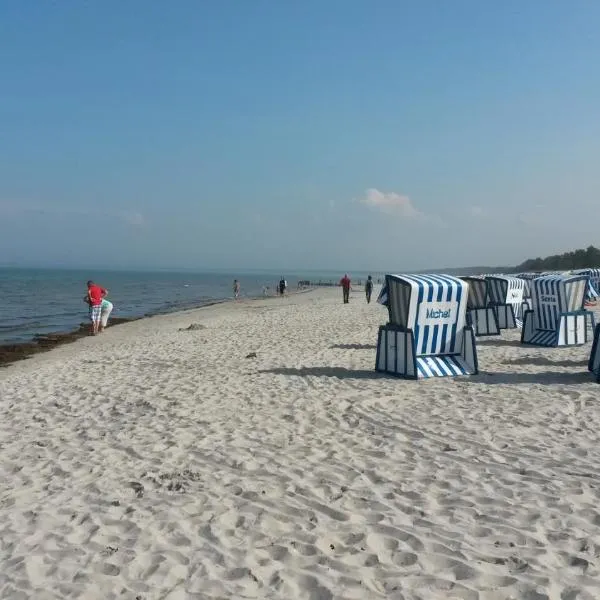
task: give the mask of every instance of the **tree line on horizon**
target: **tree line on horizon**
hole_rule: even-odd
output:
[[[580,269],[596,267],[600,267],[600,249],[591,245],[585,249],[579,249],[561,254],[554,255],[543,258],[534,258],[528,259],[515,268],[516,272],[556,271],[563,271]]]
[[[475,266],[464,268],[445,269],[443,272],[460,276],[487,273],[503,273],[507,274],[525,272],[556,271],[565,271],[589,268],[600,268],[600,249],[590,245],[588,248],[576,250],[557,255],[554,255],[543,258],[532,258],[528,259],[516,266]]]

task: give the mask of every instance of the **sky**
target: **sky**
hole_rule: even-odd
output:
[[[0,4],[0,264],[108,268],[287,269],[398,271],[476,265],[507,265],[600,242],[598,223],[600,188],[600,3],[593,0],[422,1],[380,0],[179,0],[169,3],[152,0],[89,1],[3,0]]]

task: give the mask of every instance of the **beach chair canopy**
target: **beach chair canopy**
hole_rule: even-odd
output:
[[[467,304],[468,284],[464,281],[453,276],[433,274],[435,275],[386,275],[384,287],[378,301],[388,307],[389,322],[405,330],[413,330],[417,355],[425,355],[455,353],[461,351],[457,344],[457,331],[462,332],[465,325],[465,316]]]
[[[467,306],[468,310],[484,308],[487,306],[488,298],[488,283],[487,278],[475,276],[462,276],[460,279],[468,283],[468,297]]]
[[[600,268],[590,268],[584,269],[577,270],[572,273],[575,275],[587,275],[589,279],[588,287],[586,291],[586,300],[592,302],[596,300],[600,297]]]
[[[519,308],[524,298],[525,280],[512,276],[499,275],[497,276],[490,276],[486,277],[489,285],[488,292],[488,296],[490,304],[497,305],[511,304]]]

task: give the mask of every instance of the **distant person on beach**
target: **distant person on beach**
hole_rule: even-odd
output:
[[[88,288],[87,295],[88,303],[90,308],[91,330],[92,335],[97,335],[99,331],[101,323],[102,301],[107,294],[107,290],[96,284],[91,280],[86,283]]]
[[[372,277],[370,274],[365,284],[365,290],[367,303],[370,303],[373,289],[373,282]]]
[[[342,286],[343,296],[343,302],[345,303],[349,303],[349,296],[351,285],[351,281],[347,274],[345,274],[343,278],[340,281],[340,285]]]
[[[287,284],[286,280],[282,277],[279,283],[279,292],[281,296],[284,296],[287,285]]]
[[[234,296],[236,299],[239,298],[240,292],[240,284],[238,280],[236,279],[235,278],[233,285],[233,290]]]

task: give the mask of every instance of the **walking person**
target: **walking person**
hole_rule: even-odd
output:
[[[345,274],[343,278],[340,281],[340,285],[342,286],[343,296],[343,303],[349,303],[349,297],[351,286],[351,281],[347,274]]]
[[[365,290],[367,303],[370,303],[373,289],[373,282],[372,277],[370,274],[365,284]]]
[[[236,279],[235,278],[233,285],[233,290],[234,296],[236,299],[239,298],[240,292],[240,284],[238,280]]]
[[[287,283],[283,276],[282,276],[280,281],[279,284],[279,292],[282,297],[285,295],[286,287],[287,287]]]
[[[87,282],[88,289],[87,294],[87,298],[90,309],[91,331],[91,335],[97,335],[99,331],[101,323],[102,303],[104,297],[108,293],[106,289],[96,284],[91,280]]]

